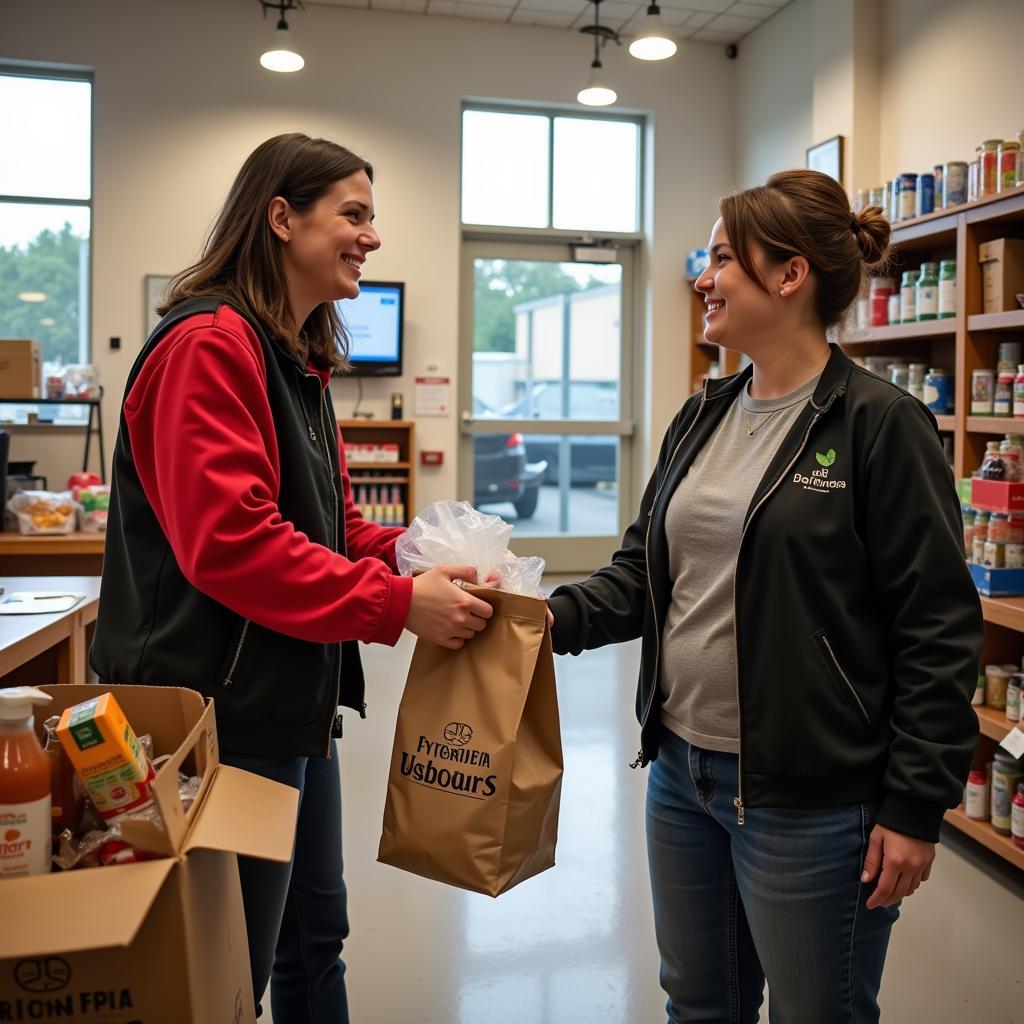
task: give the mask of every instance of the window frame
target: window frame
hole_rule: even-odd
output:
[[[81,339],[84,323],[84,353],[81,341],[79,347],[79,363],[91,363],[93,354],[92,309],[92,297],[94,274],[93,256],[94,250],[95,144],[95,84],[93,72],[85,67],[36,63],[26,64],[10,61],[0,61],[0,76],[29,78],[62,81],[86,82],[90,85],[89,127],[88,199],[77,199],[49,196],[45,197],[0,193],[0,204],[13,204],[51,206],[73,206],[87,209],[89,213],[89,231],[86,267],[87,279],[84,290],[79,284],[83,308],[79,310]],[[35,410],[36,406],[24,406]]]
[[[464,101],[460,109],[459,152],[459,208],[462,233],[465,240],[488,241],[505,239],[598,240],[637,242],[643,240],[643,212],[645,208],[646,138],[647,119],[644,115],[589,111],[557,106],[475,101]],[[536,228],[491,224],[468,223],[462,220],[463,170],[462,156],[465,144],[464,115],[467,111],[489,113],[546,116],[548,120],[547,197],[547,227]],[[553,227],[555,140],[554,126],[556,117],[589,121],[607,121],[634,124],[638,130],[636,212],[636,231],[624,232],[582,228],[566,229]]]

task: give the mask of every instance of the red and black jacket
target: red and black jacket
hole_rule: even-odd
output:
[[[364,685],[356,640],[394,644],[402,632],[411,599],[411,580],[394,575],[394,542],[402,531],[364,522],[354,505],[326,379],[268,337],[256,320],[215,298],[190,300],[165,316],[138,355],[127,382],[115,452],[98,621],[90,660],[104,682],[187,686],[215,699],[221,746],[232,752],[270,756],[325,756],[339,728],[338,704],[364,712]]]

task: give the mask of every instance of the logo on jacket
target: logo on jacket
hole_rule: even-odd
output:
[[[835,464],[837,457],[836,450],[830,447],[826,453],[815,452],[815,458],[820,468],[812,472],[810,476],[804,474],[798,471],[794,473],[793,482],[808,491],[820,493],[840,489],[845,489],[847,485],[846,480],[836,479],[831,479],[829,475],[831,467]]]

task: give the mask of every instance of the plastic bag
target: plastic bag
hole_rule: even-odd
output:
[[[23,534],[64,534],[74,532],[76,521],[76,506],[69,492],[55,493],[51,492],[26,490],[16,492],[11,498],[7,506],[8,510],[13,513],[17,520],[19,532]]]
[[[517,558],[507,548],[513,527],[497,516],[480,512],[467,502],[446,500],[433,503],[417,515],[406,532],[396,541],[397,564],[402,575],[413,575],[442,565],[469,564],[476,568],[478,581],[482,584],[489,578],[497,576],[502,590],[541,597],[540,583],[545,561],[539,558]]]
[[[79,507],[79,513],[80,531],[88,533],[101,533],[106,531],[111,489],[109,485],[96,484],[87,486],[73,488],[72,494]]]

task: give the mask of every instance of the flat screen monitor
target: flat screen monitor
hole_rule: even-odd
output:
[[[404,282],[360,282],[360,295],[355,299],[338,300],[336,305],[349,339],[348,355],[352,376],[399,376],[402,372],[404,308]]]

